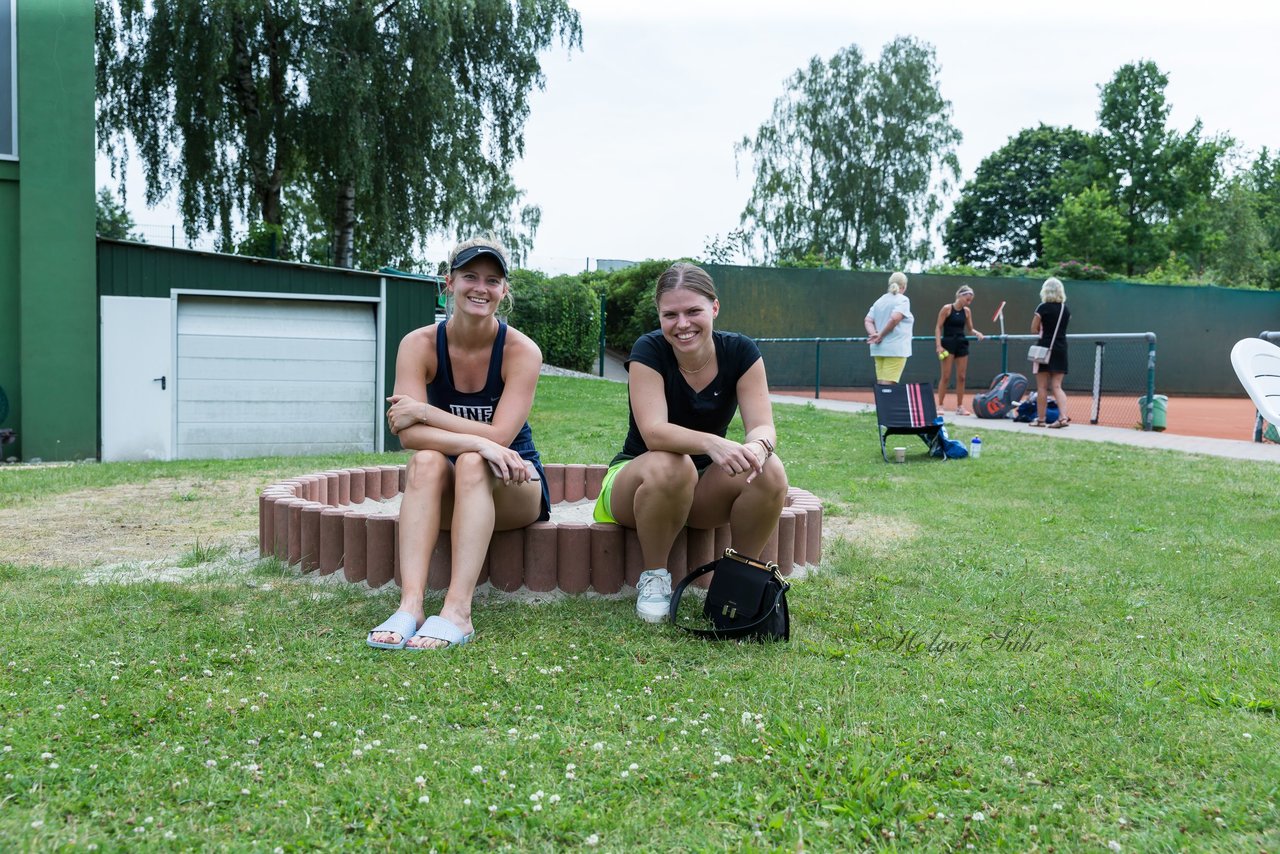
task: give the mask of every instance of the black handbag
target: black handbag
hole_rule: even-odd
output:
[[[789,612],[785,593],[791,586],[782,576],[776,563],[765,563],[740,555],[732,549],[726,549],[722,557],[692,571],[679,582],[672,595],[669,616],[671,623],[702,638],[720,639],[789,640]],[[684,590],[693,580],[714,571],[703,608],[703,614],[713,625],[714,629],[693,629],[677,623],[677,611]]]

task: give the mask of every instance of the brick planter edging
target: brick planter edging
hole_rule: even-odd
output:
[[[406,466],[385,465],[323,472],[288,479],[266,487],[259,496],[259,537],[261,557],[275,556],[287,564],[328,575],[341,570],[346,582],[364,582],[375,589],[393,581],[399,585],[398,514],[367,515],[352,508],[368,499],[386,501],[404,490]],[[553,520],[510,531],[495,532],[478,581],[510,593],[517,590],[616,593],[626,584],[634,586],[643,568],[639,542],[634,531],[615,524],[557,522]],[[792,487],[763,557],[777,562],[783,575],[791,575],[797,568],[821,563],[822,503],[808,491]],[[709,562],[730,543],[728,525],[712,530],[684,528],[674,543],[667,565],[676,583],[691,569]],[[548,464],[545,469],[552,505],[598,498],[606,465]],[[443,590],[448,586],[451,566],[449,532],[442,531],[429,563],[428,589]]]

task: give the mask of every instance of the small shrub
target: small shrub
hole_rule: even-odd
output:
[[[1052,275],[1062,278],[1066,278],[1078,280],[1105,280],[1109,278],[1108,272],[1101,266],[1075,260],[1069,260],[1057,264],[1051,271]]]

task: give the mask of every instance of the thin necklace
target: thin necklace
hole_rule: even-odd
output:
[[[680,366],[677,359],[677,363],[679,370],[684,373],[692,375],[701,372],[706,367],[715,355],[715,352],[713,348],[712,352],[700,367],[696,369],[690,370]]]

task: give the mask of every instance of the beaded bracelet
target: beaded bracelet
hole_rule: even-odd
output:
[[[765,458],[761,462],[765,461],[774,454],[774,446],[768,439],[762,438],[757,438],[750,441],[759,443],[766,452]]]

